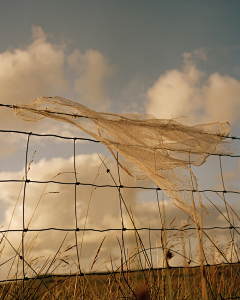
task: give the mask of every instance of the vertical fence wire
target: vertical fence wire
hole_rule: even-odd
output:
[[[121,242],[122,240],[121,252],[123,252],[125,261],[123,261],[123,255],[121,255],[121,261],[122,259],[121,265],[121,269],[123,272],[123,267],[124,263],[127,263],[126,250],[125,251],[124,234],[125,227],[124,224],[123,215],[122,206],[121,189],[122,185],[121,182],[120,173],[118,157],[118,151],[117,154],[117,168],[118,172],[119,186],[118,190],[119,198],[120,211],[121,221],[122,224],[121,225],[122,230],[121,233]]]
[[[77,216],[77,185],[79,185],[79,183],[77,179],[76,164],[76,140],[75,138],[73,139],[74,143],[74,154],[73,158],[74,164],[74,173],[75,177],[74,194],[74,198],[75,216],[75,227],[76,225],[75,232],[75,236],[76,250],[78,266],[77,267],[79,276],[81,274],[80,259],[79,255],[78,242],[77,232],[79,232]]]
[[[28,181],[27,175],[28,171],[28,155],[29,145],[30,137],[32,133],[31,131],[28,136],[26,149],[25,164],[25,180],[23,194],[23,211],[22,209],[23,217],[23,222],[22,239],[22,260],[23,284],[23,288],[24,286],[25,274],[25,264],[24,247],[24,237],[27,230],[25,227],[25,208],[26,190],[26,184]]]

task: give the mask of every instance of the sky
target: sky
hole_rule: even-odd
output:
[[[173,0],[163,1],[143,0],[99,1],[55,1],[15,1],[0,2],[0,104],[25,104],[40,96],[60,96],[85,105],[97,111],[123,113],[148,113],[160,119],[186,117],[183,121],[191,125],[200,123],[229,122],[232,128],[232,135],[239,136],[240,118],[240,39],[239,35],[240,23],[240,1],[207,1]],[[73,172],[73,142],[55,139],[30,137],[29,162],[35,150],[37,150],[28,176],[47,180],[61,172]],[[27,137],[23,135],[0,133],[0,178],[23,178],[24,172],[24,165]],[[0,126],[2,130],[19,130],[81,137],[85,135],[71,125],[45,119],[36,123],[27,123],[15,118],[11,109],[0,107]],[[108,155],[108,165],[114,165],[114,161],[107,149],[102,146],[84,142],[77,142],[78,166],[83,174],[87,173],[85,181],[93,181],[101,164],[97,151],[102,158]],[[53,226],[50,221],[62,227],[63,220],[71,227],[71,212],[64,208],[68,200],[67,192],[57,187],[51,187],[60,193],[58,198],[65,216],[50,213],[56,204],[50,200],[37,209],[35,228]],[[96,202],[103,201],[92,207],[92,214],[89,218],[88,227],[116,227],[117,212],[115,206],[104,202],[105,194],[97,190]],[[0,201],[1,209],[0,220],[5,229],[8,225],[21,186],[15,184],[1,183]],[[155,200],[151,200],[154,196],[138,192],[127,191],[125,196],[136,209],[138,221],[148,223],[150,218],[156,228],[159,224],[159,219],[154,220],[141,213],[148,207],[151,213],[156,213]],[[212,157],[196,173],[199,180],[199,186],[214,188],[221,187],[218,158]],[[228,187],[236,190],[239,177],[240,163],[238,159],[223,158],[224,176]],[[28,199],[29,215],[41,194],[41,188],[27,190]],[[22,203],[19,199],[12,227],[21,227],[22,222],[18,216],[21,212]],[[97,249],[102,237],[97,240],[93,234],[86,243],[93,253]],[[79,198],[79,219],[83,222],[86,211],[86,204],[84,198]],[[106,248],[115,243],[115,237],[108,237],[102,260],[109,259]],[[153,187],[153,182],[135,182],[127,178],[123,171],[122,175],[128,183]],[[47,249],[50,235],[46,238],[44,246],[39,246],[46,255],[58,247]],[[171,217],[177,209],[167,201]],[[107,180],[105,171],[101,171],[98,180]],[[240,150],[239,142],[235,141],[233,146],[238,154]],[[91,190],[84,190],[87,199],[90,200]],[[221,216],[209,208],[212,214],[221,220]],[[101,207],[108,208],[107,212],[98,213]],[[72,177],[64,173],[63,180]],[[44,241],[44,235],[39,234],[39,240]],[[112,246],[113,252],[117,252],[117,246]],[[234,206],[239,199],[232,199]],[[57,245],[61,239],[55,239]],[[114,193],[112,199],[118,198]],[[212,221],[207,219],[206,224]]]

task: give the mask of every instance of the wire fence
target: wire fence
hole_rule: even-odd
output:
[[[16,182],[23,183],[22,216],[22,228],[18,228],[5,230],[0,230],[3,238],[7,232],[22,232],[22,245],[21,250],[14,249],[16,255],[1,263],[0,267],[16,257],[18,257],[22,262],[22,270],[23,278],[5,279],[0,281],[0,282],[23,281],[30,279],[26,276],[25,269],[27,265],[37,277],[39,275],[27,260],[25,252],[25,241],[27,232],[56,231],[71,232],[75,232],[75,243],[77,263],[77,272],[69,275],[57,275],[60,276],[74,276],[79,275],[106,274],[106,272],[83,274],[81,267],[81,264],[79,252],[79,241],[78,232],[107,232],[111,231],[121,232],[122,238],[122,251],[124,248],[124,232],[155,231],[170,231],[174,232],[181,229],[175,228],[165,228],[161,227],[157,228],[144,227],[134,228],[129,228],[126,226],[122,210],[124,205],[121,195],[121,191],[124,189],[137,189],[144,190],[161,191],[161,188],[157,187],[131,186],[122,185],[119,169],[118,168],[119,183],[103,185],[98,185],[94,183],[84,182],[80,182],[78,179],[76,167],[76,141],[83,141],[91,143],[98,143],[100,142],[93,139],[62,136],[53,134],[41,134],[30,132],[11,130],[0,130],[0,133],[12,133],[27,136],[27,140],[24,167],[25,165],[25,176],[23,180],[13,179],[4,179],[0,180],[0,183],[9,182]],[[75,228],[56,228],[58,227],[31,229],[26,226],[26,196],[29,183],[42,184],[47,184],[51,183],[59,185],[69,185],[74,186],[74,210]],[[67,182],[51,180],[47,181],[32,180],[28,178],[29,148],[32,135],[40,138],[49,137],[68,140],[73,143],[73,167],[75,180],[72,182]],[[121,228],[107,228],[103,229],[93,228],[80,228],[78,223],[77,212],[77,186],[88,186],[98,188],[110,188],[117,189],[120,196]],[[240,192],[235,190],[226,190],[225,187],[222,168],[222,157],[227,156],[233,158],[239,158],[240,155],[233,155],[227,154],[225,155],[219,155],[220,173],[222,184],[222,189],[205,189],[199,190],[200,193],[209,192],[216,193],[220,193],[224,196],[226,194],[240,194]],[[233,225],[229,223],[229,226],[224,226],[202,227],[204,231],[214,230],[212,229],[226,230],[233,229]],[[192,230],[196,230],[196,227],[181,228],[182,232]],[[226,138],[234,140],[240,140],[239,137],[232,136]],[[119,269],[111,272],[124,272],[123,268]],[[45,275],[45,278],[54,276],[50,273]],[[199,192],[194,189],[188,190],[193,193]],[[111,176],[111,171],[106,167],[106,171]],[[206,267],[210,267],[212,265],[207,262]],[[235,230],[240,229],[240,227],[234,226]],[[137,270],[127,270],[130,272],[134,272]],[[212,156],[216,156],[218,154],[211,154]],[[150,246],[150,250],[155,248]],[[126,261],[122,261],[123,266]],[[58,253],[61,247],[61,245],[57,252]],[[146,270],[138,270],[137,272]],[[163,268],[156,268],[159,270]],[[197,265],[192,267],[198,267]],[[168,250],[167,246],[165,249]],[[119,168],[118,163],[117,166]]]

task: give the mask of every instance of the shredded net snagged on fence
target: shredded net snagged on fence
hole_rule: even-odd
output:
[[[119,165],[130,175],[137,179],[142,179],[151,178],[167,195],[177,206],[191,214],[192,214],[192,208],[190,204],[190,190],[194,189],[198,190],[197,181],[189,166],[190,165],[200,166],[210,154],[230,154],[230,144],[223,140],[230,134],[231,126],[227,123],[214,123],[191,126],[184,125],[180,123],[175,119],[157,119],[151,115],[143,114],[131,114],[99,113],[80,104],[60,97],[39,97],[32,101],[26,105],[13,105],[13,110],[15,115],[26,121],[35,122],[47,117],[60,121],[70,123],[82,130],[102,143],[106,145],[116,159],[113,149],[123,156],[125,160],[119,162]],[[201,196],[198,191],[199,203],[201,204]],[[195,187],[192,186],[191,179],[192,177]]]

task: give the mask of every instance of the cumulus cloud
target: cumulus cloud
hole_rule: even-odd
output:
[[[207,82],[203,88],[204,101],[204,105],[203,107],[206,113],[206,118],[215,120],[219,119],[220,121],[224,120],[228,121],[233,124],[239,121],[240,103],[240,81],[234,78],[227,75],[221,75],[218,73],[214,73],[208,78]]]
[[[60,95],[90,106],[94,104],[94,109],[99,109],[106,108],[110,103],[107,91],[107,81],[113,70],[107,58],[98,51],[89,49],[83,55],[77,49],[69,54],[65,44],[55,44],[50,41],[41,27],[37,26],[32,26],[32,42],[24,48],[19,48],[3,51],[0,55],[0,103],[7,104],[25,104],[39,96],[51,96]],[[0,119],[1,129],[35,131],[33,132],[62,134],[66,133],[75,136],[81,136],[80,132],[75,130],[68,124],[55,123],[48,120],[44,122],[29,125],[29,123],[17,120],[10,109],[2,107],[0,111]],[[7,140],[0,136],[0,142],[2,146],[0,156],[5,156],[21,148],[21,143],[25,138],[20,139],[9,135]],[[71,86],[74,86],[75,93],[72,91]]]
[[[70,82],[63,64],[67,61],[70,68],[75,74],[73,79],[75,83],[75,89],[77,93],[81,95],[81,99],[86,103],[90,101],[96,105],[109,103],[109,99],[107,95],[106,82],[108,76],[112,74],[113,69],[106,57],[96,50],[89,49],[83,55],[77,48],[68,56],[65,45],[61,44],[53,44],[47,40],[47,36],[44,32],[41,27],[33,26],[32,31],[33,42],[24,49],[17,48],[12,51],[8,50],[4,52],[0,53],[0,74],[1,102],[9,104],[26,103],[38,96],[64,95],[70,94]]]
[[[233,124],[239,122],[240,102],[240,81],[228,75],[222,75],[217,72],[209,75],[201,71],[197,66],[197,60],[207,61],[207,53],[202,49],[197,49],[191,53],[183,53],[183,66],[182,70],[173,69],[168,71],[157,79],[153,86],[149,88],[146,94],[148,99],[146,104],[147,112],[159,118],[167,118],[183,116],[187,116],[195,123],[204,122],[227,121]]]
[[[65,92],[69,90],[69,83],[65,77],[63,72],[64,56],[64,46],[60,45],[55,45],[47,41],[47,38],[41,27],[33,26],[32,28],[33,42],[25,49],[15,49],[12,51],[8,50],[0,54],[0,76],[1,102],[9,104],[26,103],[34,98],[38,95],[52,94]]]
[[[47,37],[40,26],[32,26],[32,32],[33,42],[24,49],[17,48],[13,50],[7,50],[4,52],[0,53],[0,90],[1,88],[0,102],[4,104],[10,104],[27,103],[40,95],[53,95],[69,91],[70,85],[64,74],[63,66],[65,58],[64,45],[56,45],[47,41]],[[13,112],[7,108],[1,108],[0,113],[0,119],[1,129],[6,129],[25,130],[33,131],[37,128],[42,129],[38,124],[32,124],[29,130],[29,124],[20,121],[13,117]],[[8,134],[8,138],[6,140],[5,135],[1,134],[1,156],[8,155],[22,148],[21,143],[25,140],[25,136]]]

